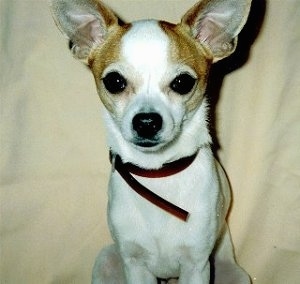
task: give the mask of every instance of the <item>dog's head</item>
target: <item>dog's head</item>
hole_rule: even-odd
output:
[[[54,18],[58,26],[72,43],[72,51],[75,57],[85,61],[93,72],[99,95],[107,111],[108,127],[111,147],[117,147],[116,151],[126,151],[130,148],[145,153],[163,151],[170,145],[179,144],[183,147],[193,143],[198,147],[210,141],[206,125],[206,116],[204,95],[209,71],[211,64],[231,54],[236,47],[237,37],[245,22],[250,8],[250,0],[204,0],[198,3],[183,16],[181,23],[176,25],[162,21],[147,20],[134,22],[129,24],[123,24],[112,11],[96,0],[51,0]],[[194,131],[201,138],[195,138]]]

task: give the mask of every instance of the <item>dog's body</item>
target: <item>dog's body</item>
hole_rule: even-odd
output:
[[[210,147],[211,140],[207,124],[207,105],[205,95],[206,84],[211,64],[231,54],[235,48],[237,36],[245,22],[249,11],[250,1],[232,0],[221,0],[203,1],[194,6],[183,18],[181,23],[177,25],[164,22],[149,20],[135,22],[131,24],[119,24],[117,18],[111,11],[95,0],[82,0],[72,1],[54,0],[52,6],[55,19],[58,25],[73,43],[72,51],[76,57],[87,62],[94,75],[99,95],[105,107],[105,117],[113,166],[116,155],[120,156],[123,163],[129,163],[149,171],[163,168],[167,164],[193,155],[193,161],[184,169],[175,174],[157,178],[134,176],[139,182],[164,199],[188,211],[189,217],[185,222],[179,219],[151,203],[136,193],[118,171],[113,168],[110,179],[109,190],[108,222],[115,244],[102,250],[96,261],[93,273],[93,283],[156,283],[158,278],[166,279],[177,278],[179,283],[208,283],[211,275],[215,283],[249,283],[248,275],[235,263],[231,241],[225,220],[230,201],[229,186],[224,172],[215,160]],[[214,273],[210,272],[210,263],[214,264]]]

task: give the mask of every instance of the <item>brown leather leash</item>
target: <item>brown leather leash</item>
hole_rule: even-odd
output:
[[[189,216],[189,212],[168,201],[164,199],[147,188],[135,179],[132,175],[133,174],[144,177],[151,178],[158,178],[165,177],[176,174],[185,169],[190,165],[191,165],[197,155],[197,153],[191,156],[182,158],[173,162],[165,164],[159,169],[144,169],[130,163],[124,163],[119,155],[110,152],[110,160],[113,166],[132,189],[141,196],[153,204],[165,211],[182,220],[186,222]]]

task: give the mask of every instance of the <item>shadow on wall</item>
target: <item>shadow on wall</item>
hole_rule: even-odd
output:
[[[218,138],[216,132],[216,110],[217,104],[219,100],[220,95],[220,91],[223,83],[224,77],[228,74],[240,68],[248,61],[252,45],[255,41],[259,34],[262,27],[267,7],[267,0],[252,0],[252,4],[248,20],[246,24],[240,34],[238,40],[238,44],[235,52],[230,56],[213,65],[210,77],[207,88],[208,99],[210,104],[210,114],[211,127],[210,131],[213,138],[213,150],[216,155],[221,146],[218,141]]]

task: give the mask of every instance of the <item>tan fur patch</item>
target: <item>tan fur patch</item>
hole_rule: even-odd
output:
[[[196,22],[202,10],[203,10],[208,6],[209,0],[203,0],[200,2],[196,3],[193,7],[189,9],[183,17],[182,20],[182,25],[186,25],[190,27],[195,25]]]
[[[127,24],[121,26],[117,24],[109,28],[107,39],[106,37],[104,43],[94,49],[91,54],[88,60],[88,64],[94,76],[97,88],[98,93],[102,102],[108,110],[113,114],[115,110],[114,104],[115,105],[113,97],[108,95],[101,82],[103,72],[106,67],[111,64],[118,61],[120,56],[120,48],[121,40],[125,33],[130,29],[131,25]]]
[[[116,26],[118,23],[118,19],[116,15],[109,9],[104,5],[100,2],[98,0],[95,4],[97,5],[97,9],[102,16],[107,27],[114,26]]]
[[[212,57],[209,51],[199,43],[194,40],[188,30],[181,24],[176,25],[161,21],[160,24],[161,27],[168,36],[171,42],[170,47],[170,61],[173,63],[182,63],[187,65],[195,71],[198,77],[198,86],[197,84],[198,91],[195,91],[193,95],[189,97],[185,103],[188,111],[192,111],[201,103],[206,87],[207,79],[210,67],[212,63]]]

